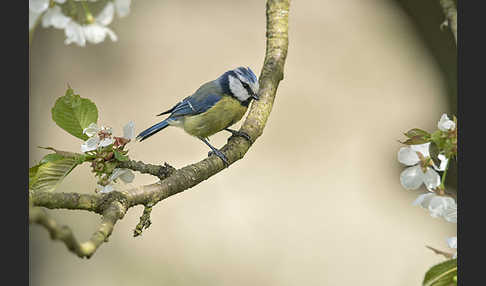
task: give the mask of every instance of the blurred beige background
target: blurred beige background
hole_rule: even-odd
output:
[[[442,112],[447,111],[443,78],[403,12],[388,1],[312,1],[292,1],[290,16],[290,43],[284,78],[279,87],[274,107],[264,133],[242,160],[196,187],[159,203],[152,211],[152,225],[141,237],[133,238],[131,234],[144,208],[133,208],[117,226],[108,243],[104,244],[90,260],[83,260],[68,252],[63,243],[51,241],[46,231],[37,225],[30,226],[30,285],[131,285],[419,285],[427,268],[443,260],[423,246],[428,245],[447,250],[446,238],[455,235],[456,225],[432,217],[424,210],[410,204],[423,191],[406,191],[400,186],[399,175],[403,167],[395,160],[403,132],[415,126],[433,131]],[[47,146],[76,151],[80,148],[81,141],[67,134],[51,120],[50,110],[57,98],[63,95],[68,82],[81,96],[93,99],[100,111],[99,123],[112,126],[115,134],[122,134],[122,126],[133,119],[138,132],[157,122],[156,114],[165,110],[206,82],[237,66],[248,65],[259,75],[265,52],[265,1],[174,1],[133,1],[130,16],[114,21],[112,27],[120,38],[117,43],[108,42],[83,48],[63,45],[64,35],[60,30],[38,28],[32,42],[29,133],[31,166],[47,152],[35,146]],[[167,162],[178,168],[206,157],[208,147],[177,129],[169,128],[144,142],[129,144],[131,158],[151,163]],[[79,211],[49,211],[60,223],[70,225],[80,240],[88,239],[100,220],[97,215]],[[87,166],[81,166],[65,180],[58,191],[92,192],[96,184]],[[156,181],[152,176],[138,175],[132,184],[119,186],[125,188]],[[214,135],[211,142],[217,146],[225,144],[228,133]]]

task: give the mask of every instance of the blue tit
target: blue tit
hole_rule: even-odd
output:
[[[246,112],[249,105],[252,99],[258,100],[258,94],[259,85],[257,77],[250,68],[238,67],[238,68],[228,71],[215,80],[205,83],[193,94],[185,98],[170,109],[157,115],[157,116],[170,114],[166,119],[141,132],[137,137],[140,142],[169,126],[174,126],[182,128],[187,133],[203,141],[212,151],[216,155],[223,160],[226,165],[230,165],[227,159],[223,153],[211,145],[208,141],[208,137],[220,131],[225,130],[230,132],[236,136],[241,136],[251,141],[250,137],[245,133],[230,129],[229,127],[239,121]]]

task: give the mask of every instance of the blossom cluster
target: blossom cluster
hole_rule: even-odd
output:
[[[124,146],[135,137],[134,123],[131,121],[123,127],[123,136],[117,137],[112,135],[112,128],[103,126],[98,127],[96,123],[91,123],[88,127],[83,130],[83,134],[86,134],[89,138],[81,144],[81,152],[92,155],[92,166],[93,170],[100,178],[97,187],[97,191],[103,193],[107,193],[114,190],[113,183],[119,179],[125,183],[129,183],[133,181],[134,175],[131,170],[124,168],[117,168],[116,160],[129,160],[125,155],[129,151],[123,150]]]
[[[80,23],[70,15],[64,14],[62,7],[67,0],[29,0],[29,30],[32,30],[39,21],[44,28],[51,27],[64,30],[66,38],[64,43],[68,45],[75,42],[78,46],[84,47],[87,41],[94,44],[102,43],[107,36],[113,41],[117,41],[117,36],[111,29],[107,27],[113,20],[115,12],[119,17],[123,17],[129,14],[130,8],[131,0],[115,0],[108,2],[101,12],[94,18],[87,9],[87,4],[83,2],[83,6],[70,6],[78,9],[70,11],[80,11],[84,14],[85,23]]]
[[[440,217],[451,223],[457,223],[457,204],[454,198],[448,196],[445,192],[444,181],[450,158],[456,155],[457,151],[457,140],[456,119],[450,120],[447,114],[443,114],[438,122],[437,126],[438,130],[431,134],[425,131],[415,128],[404,134],[411,138],[402,143],[409,145],[399,149],[397,156],[398,161],[408,167],[400,173],[400,182],[403,187],[408,190],[418,190],[423,184],[428,191],[418,196],[412,205],[418,205],[429,211],[432,217]],[[451,237],[447,241],[450,248],[457,248],[457,237]],[[438,172],[443,172],[442,179]],[[453,256],[455,259],[457,251]]]

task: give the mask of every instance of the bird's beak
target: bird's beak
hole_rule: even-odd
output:
[[[255,93],[254,92],[251,96],[253,99],[258,100],[259,100],[259,96]]]

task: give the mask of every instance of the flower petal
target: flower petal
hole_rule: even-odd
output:
[[[411,204],[414,205],[419,205],[423,208],[428,209],[428,207],[432,198],[437,194],[433,193],[425,193],[425,194],[418,195],[420,196]]]
[[[90,137],[91,137],[98,133],[99,129],[96,123],[91,123],[88,127],[83,129],[83,134],[85,134]]]
[[[99,24],[106,26],[110,24],[112,21],[114,16],[115,8],[114,4],[112,2],[108,2],[101,12],[97,15],[96,20]]]
[[[97,187],[101,190],[98,191],[101,193],[108,193],[113,191],[114,189],[114,187],[110,184],[109,184],[105,186],[99,185],[99,183]]]
[[[91,137],[81,145],[81,150],[83,153],[97,149],[100,139],[98,136],[95,136]]]
[[[130,11],[130,8],[131,0],[115,0],[115,3],[116,11],[119,17],[123,17],[128,15]]]
[[[102,140],[101,140],[99,144],[100,147],[105,147],[110,145],[114,143],[116,141],[112,138],[106,138]]]
[[[104,26],[97,23],[94,23],[89,25],[83,26],[83,32],[86,39],[89,42],[96,44],[103,42],[106,36],[106,29]]]
[[[110,28],[106,27],[106,31],[107,35],[111,38],[109,39],[114,42],[118,40],[117,36]]]
[[[83,28],[79,24],[74,21],[70,21],[66,26],[65,31],[66,38],[64,42],[67,46],[68,45],[72,43],[75,43],[82,47],[84,47],[86,43],[86,40],[83,32]]]
[[[430,143],[423,143],[425,144],[410,145],[411,149],[418,152],[423,153],[421,154],[425,157],[430,157],[429,149]]]
[[[457,223],[457,205],[453,205],[448,208],[444,210],[443,214],[443,218],[447,221],[453,223]]]
[[[447,239],[447,243],[450,248],[458,249],[457,248],[457,236],[455,237],[451,237]]]
[[[432,192],[436,188],[440,185],[441,181],[439,174],[433,169],[431,168],[427,168],[427,170],[423,178],[424,183],[427,189]]]
[[[397,158],[399,162],[408,166],[412,166],[416,164],[420,161],[419,157],[413,149],[409,147],[401,147],[399,151],[398,150]]]
[[[133,139],[135,136],[134,123],[133,121],[129,121],[123,128],[123,133],[124,133],[123,137],[127,139]]]
[[[29,10],[39,14],[43,12],[48,9],[50,0],[29,0]]]
[[[414,166],[406,168],[400,175],[400,181],[403,187],[408,190],[415,190],[419,188],[423,182],[424,176],[424,174],[421,169],[419,165]]]
[[[135,176],[131,170],[124,168],[115,168],[112,173],[113,174],[109,177],[109,181],[113,181],[117,179],[118,178],[120,178],[123,182],[128,183],[132,182]]]
[[[110,182],[115,180],[116,179],[123,173],[125,169],[121,168],[115,168],[112,173],[108,179]]]
[[[131,170],[127,169],[126,170],[126,171],[120,175],[120,179],[125,183],[131,183],[133,180],[135,176],[133,172]]]
[[[452,130],[455,128],[455,124],[454,121],[450,120],[447,115],[447,114],[443,113],[438,123],[438,129],[442,130],[440,131],[445,131]]]
[[[436,195],[436,196],[432,198],[428,207],[429,210],[431,214],[431,216],[436,217],[442,216],[444,215],[444,211],[449,208],[453,205],[455,205],[455,201],[452,198],[443,196]]]
[[[42,18],[42,25],[44,28],[52,26],[58,29],[65,29],[65,28],[71,19],[72,18],[68,17],[62,13],[61,9],[58,5],[48,9],[47,11]]]

